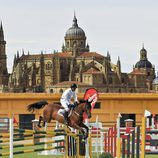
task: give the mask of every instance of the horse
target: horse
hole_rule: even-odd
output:
[[[78,130],[83,134],[83,138],[85,139],[89,137],[88,136],[89,128],[83,123],[84,119],[83,117],[83,113],[86,113],[87,117],[90,118],[91,118],[91,102],[90,102],[87,100],[81,100],[79,104],[78,102],[78,105],[72,109],[71,108],[71,112],[69,112],[68,121],[67,127],[68,126]],[[40,109],[44,108],[43,111],[43,117],[41,116],[39,117],[39,121],[38,126],[41,127],[42,127],[40,124],[41,124],[41,121],[43,121],[43,126],[44,128],[45,124],[46,123],[50,123],[52,119],[53,120],[57,120],[60,123],[64,124],[65,120],[62,114],[59,113],[59,110],[63,108],[61,105],[54,103],[48,103],[48,102],[44,100],[42,101],[41,101],[31,104],[27,106],[27,111],[31,112],[33,113],[35,109]],[[86,133],[85,131],[86,129]]]

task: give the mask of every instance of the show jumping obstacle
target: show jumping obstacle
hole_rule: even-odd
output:
[[[4,152],[0,153],[0,156],[10,156],[10,158],[13,158],[13,155],[22,154],[26,153],[37,152],[46,150],[50,150],[54,149],[59,150],[61,149],[64,150],[64,156],[65,158],[74,157],[81,157],[79,151],[80,146],[79,145],[79,136],[83,136],[78,134],[72,133],[69,129],[65,129],[67,128],[51,131],[37,131],[31,130],[17,129],[13,129],[13,120],[11,117],[10,122],[10,134],[1,134],[0,137],[6,140],[1,140],[0,143],[2,143],[2,145],[0,145],[0,149],[9,149],[10,147],[10,152]],[[58,136],[64,136],[64,139],[58,140],[50,140],[39,142],[32,143],[19,144],[21,143],[15,144],[16,141],[26,140],[31,141],[41,138],[50,138],[55,137]],[[47,146],[45,149],[44,147],[36,149],[29,149],[25,150],[13,151],[14,148],[26,147],[33,147],[41,145],[48,145],[53,143],[59,144],[53,147],[54,146]],[[9,146],[8,144],[9,142]]]
[[[93,140],[102,142],[105,144],[104,151],[110,153],[114,156],[118,158],[132,157],[133,158],[145,158],[145,154],[158,154],[157,145],[158,147],[158,140],[152,136],[158,134],[158,130],[154,129],[153,122],[151,127],[149,127],[148,122],[146,118],[142,118],[142,122],[141,127],[132,127],[120,128],[120,118],[117,118],[117,123],[113,126],[108,129],[109,130],[104,131],[104,129],[90,130],[90,136],[88,140],[90,145],[86,148],[86,152],[89,151],[87,155],[91,158],[92,156],[92,146]],[[33,152],[37,152],[47,150],[56,150],[64,152],[64,156],[67,158],[72,157],[82,157],[80,154],[80,150],[81,146],[79,146],[79,138],[80,134],[76,134],[65,128],[61,128],[53,131],[39,131],[19,129],[13,129],[13,119],[10,119],[10,134],[0,134],[0,150],[7,149],[11,152],[4,152],[0,153],[0,156],[10,156],[10,158],[13,158],[13,155]],[[38,142],[37,141],[33,143],[29,142],[37,139],[45,138],[43,139],[49,138],[60,137],[61,135],[64,139],[53,140],[49,140]],[[47,146],[45,147],[41,147],[37,149],[29,149],[25,150],[13,151],[14,148],[27,147],[35,147],[41,145]],[[22,140],[29,141],[28,143],[21,144],[18,142]],[[104,139],[101,135],[102,132],[104,135]],[[51,146],[52,143],[57,145]],[[19,144],[15,144],[16,141]],[[99,144],[96,145],[99,146]]]

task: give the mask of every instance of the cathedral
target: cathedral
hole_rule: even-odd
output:
[[[44,54],[42,51],[38,54],[33,54],[27,53],[23,51],[21,56],[18,51],[14,57],[12,73],[8,75],[6,64],[5,44],[2,25],[1,24],[0,37],[0,64],[4,66],[0,68],[0,85],[6,86],[8,82],[8,87],[11,92],[39,92],[58,93],[62,93],[65,89],[69,87],[71,83],[77,83],[78,87],[78,92],[85,92],[86,88],[94,87],[101,93],[138,93],[149,92],[152,88],[152,83],[155,77],[155,69],[147,57],[147,52],[143,45],[142,49],[140,51],[140,59],[133,68],[132,72],[128,73],[123,73],[121,70],[121,62],[118,56],[117,64],[112,63],[110,55],[108,51],[106,56],[101,55],[97,52],[90,51],[90,46],[86,41],[87,37],[83,29],[79,27],[77,19],[75,15],[74,16],[72,26],[66,31],[64,39],[65,39],[61,52],[56,52]]]

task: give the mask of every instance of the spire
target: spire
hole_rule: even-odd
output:
[[[17,51],[17,59],[19,59],[19,51]]]
[[[14,56],[14,64],[16,64],[16,53]]]
[[[0,30],[3,31],[2,20],[1,23]]]
[[[107,51],[107,57],[111,62],[111,57],[109,51]]]
[[[76,15],[75,11],[74,14],[73,25],[71,26],[75,27],[78,27]]]
[[[90,49],[88,42],[87,43],[86,47],[88,52]]]
[[[22,49],[22,55],[24,55],[24,49]]]
[[[65,47],[63,42],[62,47],[62,52],[65,52]]]
[[[147,60],[147,52],[145,48],[144,47],[144,42],[142,45],[142,49],[140,51],[140,60]]]
[[[2,22],[1,20],[0,31],[0,41],[4,41],[4,36],[3,29]]]
[[[117,65],[120,65],[120,57],[118,55]]]

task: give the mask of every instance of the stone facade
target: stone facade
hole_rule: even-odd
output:
[[[55,93],[60,93],[66,88],[70,86],[70,83],[74,82],[79,85],[78,92],[84,92],[87,88],[91,87],[95,87],[99,92],[109,93],[114,92],[118,93],[125,92],[148,92],[152,87],[152,82],[155,77],[155,70],[153,65],[148,61],[147,56],[147,52],[143,47],[140,53],[140,61],[136,63],[136,64],[131,73],[123,73],[121,70],[121,62],[119,57],[116,64],[112,63],[110,55],[108,51],[106,57],[96,52],[90,51],[90,47],[86,41],[86,36],[84,30],[78,26],[76,15],[74,17],[72,26],[67,30],[65,36],[65,42],[62,47],[62,52],[57,52],[45,54],[42,52],[36,55],[26,54],[24,51],[20,57],[19,52],[15,55],[14,60],[13,71],[9,79],[9,89],[14,92],[21,92],[30,91],[34,90],[39,92],[44,89],[45,91]]]

